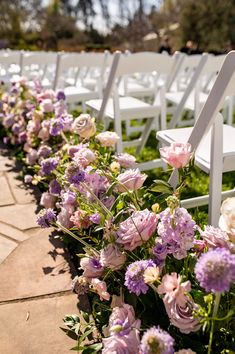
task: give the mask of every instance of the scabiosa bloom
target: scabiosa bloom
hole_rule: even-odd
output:
[[[41,161],[41,171],[42,175],[48,175],[53,171],[55,170],[58,164],[58,162],[56,158],[48,158]]]
[[[56,179],[54,179],[50,181],[49,186],[49,193],[53,195],[59,195],[61,191],[61,188],[59,184]]]
[[[235,282],[235,255],[231,254],[229,250],[224,248],[216,248],[215,250],[210,250],[206,253],[202,254],[198,260],[195,267],[195,271],[196,277],[199,282],[201,287],[205,289],[208,292],[214,292],[212,293],[220,292],[224,292],[229,291],[231,284]]]
[[[61,91],[61,90],[57,92],[56,96],[57,100],[65,100],[66,98],[64,91]]]
[[[85,178],[85,174],[84,170],[80,168],[80,167],[77,163],[73,162],[72,161],[66,169],[65,172],[65,177],[68,182],[75,185],[79,185],[81,181],[82,182],[83,182]]]
[[[166,208],[160,215],[161,222],[158,225],[158,234],[163,239],[163,243],[167,244],[168,248],[168,253],[172,253],[176,259],[181,259],[187,256],[187,251],[193,247],[194,243],[194,229],[196,224],[190,215],[185,208],[176,208],[172,214],[170,208]]]
[[[40,211],[37,217],[37,224],[42,228],[46,228],[50,227],[50,224],[56,220],[56,215],[53,209],[49,208],[50,209],[44,209]]]
[[[169,333],[159,328],[154,326],[147,330],[144,334],[141,341],[140,346],[140,354],[152,354],[156,353],[161,354],[173,354],[174,352],[174,340],[169,334]]]
[[[146,294],[148,290],[148,285],[145,283],[144,278],[144,273],[147,268],[150,267],[154,266],[154,262],[151,260],[141,260],[130,264],[127,268],[127,270],[125,274],[125,285],[131,293],[134,293],[139,296],[141,293]]]

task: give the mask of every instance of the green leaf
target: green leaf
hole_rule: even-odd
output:
[[[167,182],[160,180],[154,180],[155,183],[150,187],[150,191],[162,193],[167,193],[171,194],[173,191],[173,189],[171,185]]]
[[[100,350],[102,349],[102,343],[96,343],[94,344],[93,344],[89,346],[84,350],[83,350],[82,354],[89,354],[96,353]]]
[[[117,181],[114,181],[110,186],[107,191],[106,194],[108,196],[110,196],[112,194],[113,190],[117,184]]]
[[[94,329],[92,327],[90,330],[86,331],[83,335],[79,337],[79,342],[82,343],[83,342],[85,338],[87,338],[89,334],[93,332]]]
[[[89,324],[89,314],[87,312],[81,311],[81,313],[83,317],[87,324],[88,322]]]
[[[78,336],[72,331],[73,330],[67,329],[60,327],[61,330],[65,332],[68,337],[74,340],[77,340]]]

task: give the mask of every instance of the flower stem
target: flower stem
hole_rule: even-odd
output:
[[[208,350],[208,354],[211,354],[212,345],[213,341],[214,328],[215,322],[214,317],[216,317],[218,310],[220,302],[221,297],[221,293],[216,293],[215,298],[213,311],[212,318],[210,333],[209,340]]]

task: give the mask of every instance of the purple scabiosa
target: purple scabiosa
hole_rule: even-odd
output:
[[[68,182],[75,185],[79,185],[81,181],[82,182],[83,182],[85,178],[85,171],[82,169],[80,167],[77,163],[73,162],[72,161],[66,169],[65,172],[65,177]]]
[[[169,334],[169,333],[159,328],[154,326],[147,330],[144,334],[141,341],[140,346],[140,354],[173,354],[174,352],[174,340]]]
[[[42,175],[48,175],[53,171],[55,170],[58,164],[58,160],[55,158],[48,158],[41,161],[41,171]]]
[[[198,260],[195,267],[195,271],[196,277],[199,282],[201,287],[205,289],[208,292],[213,292],[213,293],[229,291],[231,284],[235,282],[235,255],[231,253],[228,249],[222,248],[217,248],[213,250],[210,250],[206,253],[202,254]]]
[[[66,98],[66,96],[64,92],[65,91],[59,90],[56,95],[56,99],[59,100],[65,100]]]
[[[131,293],[134,293],[139,296],[141,293],[146,294],[148,290],[148,285],[145,283],[144,278],[144,273],[147,268],[155,265],[153,261],[151,260],[141,260],[130,264],[127,268],[125,275],[125,285]]]
[[[172,253],[176,259],[181,259],[187,257],[187,251],[193,247],[194,243],[194,231],[196,224],[190,215],[185,208],[177,208],[172,212],[170,208],[166,208],[163,212],[160,213],[160,217],[161,221],[158,225],[158,235],[162,238],[163,244],[167,244],[168,248],[168,253]]]
[[[54,179],[50,181],[49,186],[49,193],[53,195],[59,195],[61,191],[61,188],[59,184],[56,179]]]
[[[50,227],[50,224],[56,220],[56,215],[53,209],[49,208],[48,209],[44,209],[40,211],[37,217],[37,224],[42,228],[46,228]]]

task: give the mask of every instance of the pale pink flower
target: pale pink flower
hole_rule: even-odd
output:
[[[222,203],[221,210],[221,215],[219,221],[219,227],[228,234],[229,237],[232,242],[235,243],[235,197],[231,197],[233,198],[228,198]]]
[[[121,268],[125,262],[126,260],[126,255],[120,251],[116,245],[114,244],[108,244],[105,248],[101,250],[100,255],[100,261],[103,267],[107,267],[113,270],[116,270]]]
[[[94,258],[84,257],[80,259],[80,268],[84,270],[83,276],[89,278],[96,278],[101,276],[103,272],[103,268],[98,258],[92,257]]]
[[[27,154],[26,156],[26,160],[27,164],[29,164],[31,166],[35,164],[38,158],[38,155],[37,150],[31,148]]]
[[[158,294],[168,294],[168,295],[171,299],[175,299],[176,297],[180,302],[180,300],[184,295],[185,292],[187,292],[191,291],[191,285],[190,281],[187,281],[183,283],[181,283],[181,277],[176,274],[178,273],[172,272],[174,273],[164,275],[160,284],[157,289]]]
[[[43,141],[44,141],[48,140],[50,135],[49,130],[49,128],[44,127],[42,128],[41,128],[38,134],[38,138],[42,140]]]
[[[170,165],[175,168],[181,168],[187,165],[191,157],[191,144],[187,143],[173,143],[169,146],[168,146],[158,149],[160,150],[161,158]]]
[[[107,302],[110,298],[110,294],[107,291],[107,286],[105,281],[102,281],[97,278],[93,278],[91,281],[91,285],[93,290],[99,295],[101,301],[106,300]]]
[[[57,198],[53,195],[47,192],[45,192],[41,195],[40,204],[41,205],[48,209],[48,208],[52,208],[53,209],[55,205],[56,199]]]
[[[61,210],[57,217],[57,222],[63,226],[64,227],[69,229],[70,228],[73,226],[72,222],[70,220],[72,213],[73,215],[74,210],[74,206],[70,204],[64,204],[61,208]]]
[[[77,152],[74,155],[73,160],[74,160],[80,165],[83,167],[87,167],[88,165],[96,160],[96,156],[94,152],[90,149],[85,147],[83,148],[82,148]]]
[[[226,232],[220,229],[221,228],[216,228],[212,226],[205,226],[204,229],[204,231],[200,230],[200,233],[203,239],[209,248],[215,248],[219,247],[230,248],[230,245],[229,238]]]
[[[86,212],[81,209],[77,209],[71,217],[70,216],[70,221],[74,223],[77,227],[78,228],[88,228],[90,224],[89,217],[90,216],[87,216]]]
[[[127,304],[124,303],[121,307],[114,307],[110,316],[109,320],[109,324],[108,328],[111,335],[115,334],[116,333],[124,334],[130,332],[133,328],[138,329],[140,328],[141,322],[140,320],[135,318],[135,314],[134,309],[131,305]]]
[[[56,96],[54,91],[51,89],[46,89],[48,90],[44,90],[39,94],[38,94],[37,98],[40,99],[47,99],[54,100]]]
[[[128,190],[135,191],[142,187],[143,184],[147,177],[147,175],[146,174],[142,174],[139,169],[133,169],[135,170],[130,169],[121,174],[117,177],[117,181],[120,183],[117,186],[119,192],[125,192],[127,187]]]
[[[147,209],[143,210],[134,212],[129,218],[124,221],[120,223],[119,228],[117,232],[117,238],[116,242],[123,245],[124,249],[132,251],[137,247],[148,241],[156,229],[157,225],[158,219],[155,213],[151,212]]]
[[[46,113],[53,112],[54,110],[54,106],[51,99],[45,99],[40,103],[40,107],[44,113]]]
[[[116,144],[120,139],[120,137],[114,132],[106,131],[101,133],[96,136],[96,139],[100,142],[101,146],[108,147],[114,147]]]
[[[136,164],[136,158],[133,156],[127,153],[122,153],[116,156],[115,155],[115,160],[119,163],[121,167],[126,168],[133,168]]]
[[[93,136],[96,132],[96,130],[95,119],[93,118],[88,114],[81,114],[80,116],[75,119],[72,125],[72,132],[73,132],[79,135],[80,137],[88,139],[89,138]]]

